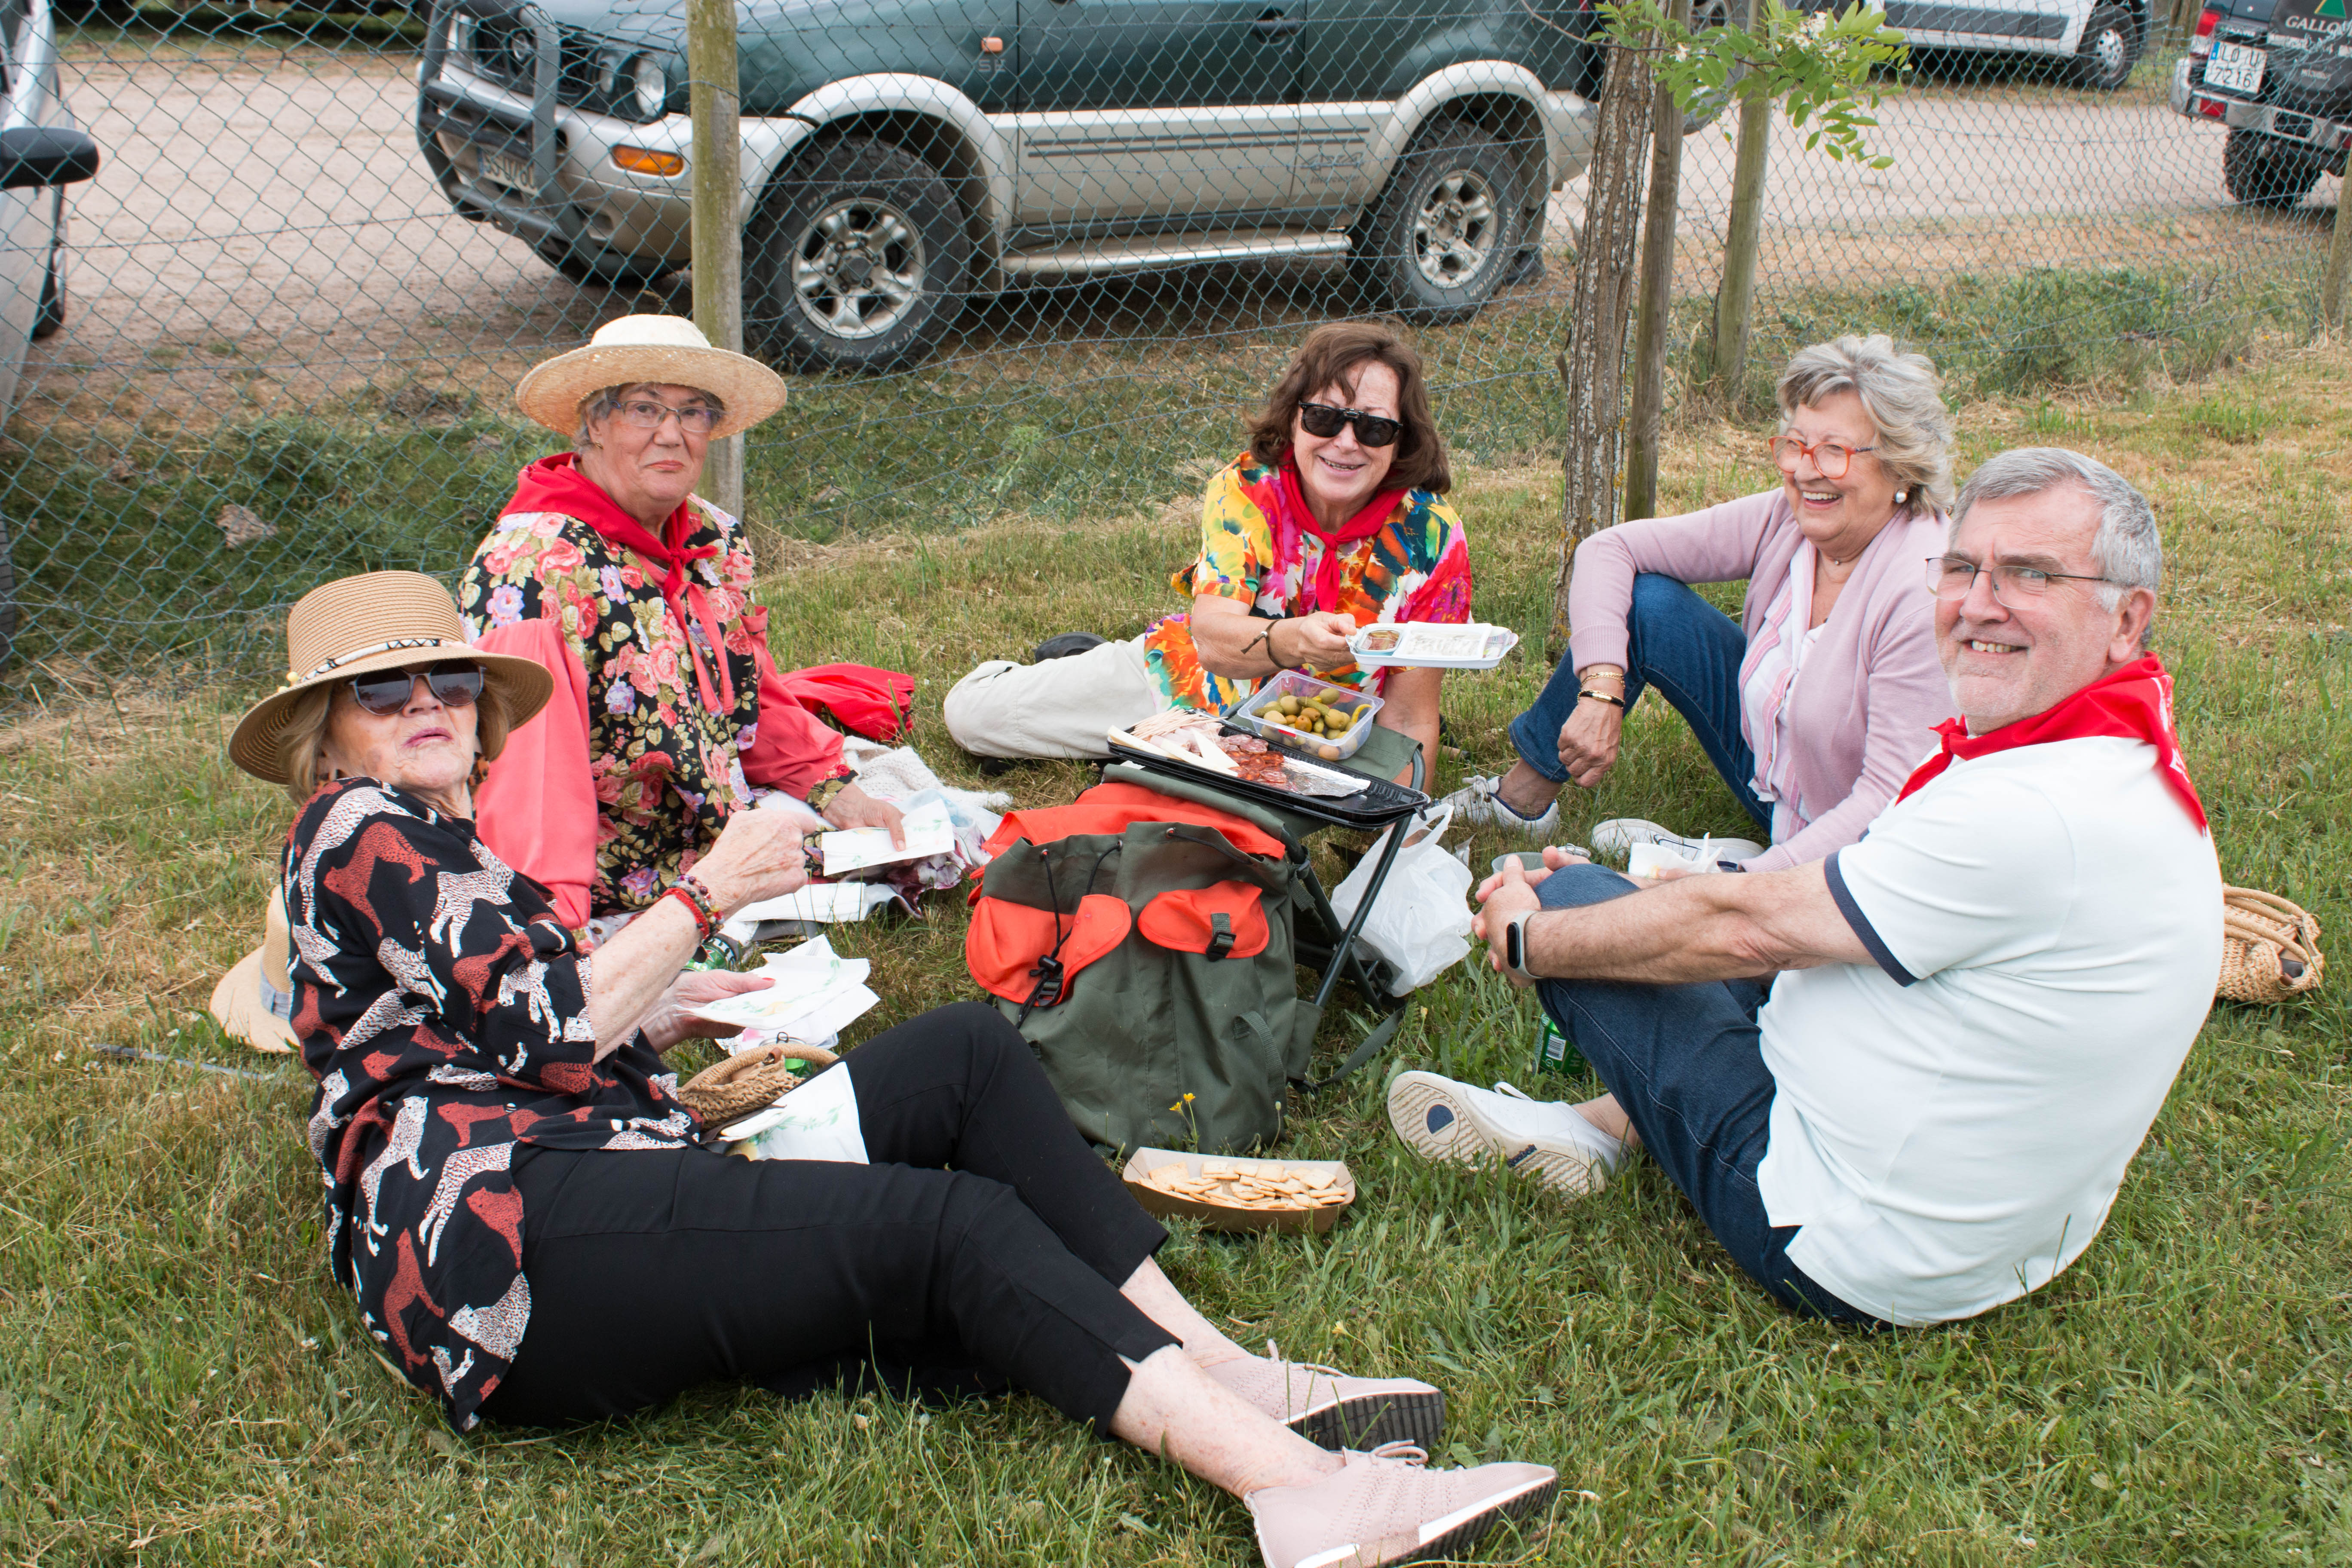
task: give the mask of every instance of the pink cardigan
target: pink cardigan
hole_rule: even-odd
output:
[[[1948,519],[1933,510],[1899,513],[1867,546],[1804,661],[1806,677],[1795,686],[1790,717],[1805,743],[1793,758],[1794,808],[1809,826],[1747,864],[1754,871],[1776,870],[1815,860],[1858,839],[1934,744],[1932,727],[1956,712],[1935,643],[1932,598],[1924,583],[1924,562],[1945,547]],[[1622,523],[1587,539],[1577,549],[1570,594],[1570,660],[1577,671],[1593,664],[1626,665],[1628,614],[1636,574],[1655,572],[1688,584],[1748,580],[1741,627],[1751,637],[1788,581],[1790,561],[1803,537],[1782,489],[1777,489],[1692,513]]]

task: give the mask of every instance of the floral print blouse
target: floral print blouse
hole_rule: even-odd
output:
[[[1278,473],[1244,452],[1211,479],[1204,498],[1201,551],[1197,562],[1172,576],[1171,584],[1188,599],[1209,593],[1277,616],[1299,612],[1305,585],[1316,579],[1326,546],[1320,537],[1283,524],[1272,492]],[[1314,607],[1340,610],[1362,625],[1407,622],[1461,623],[1469,620],[1472,587],[1466,537],[1459,517],[1439,495],[1416,490],[1402,492],[1390,519],[1368,537],[1342,546],[1338,604]],[[1221,710],[1252,694],[1256,680],[1218,676],[1202,668],[1191,637],[1189,612],[1165,616],[1143,635],[1147,665],[1171,706]],[[1317,678],[1361,689],[1381,690],[1386,672],[1349,665],[1338,670],[1317,669]]]
[[[588,1013],[592,966],[537,888],[484,847],[470,822],[445,816],[407,793],[361,778],[325,784],[304,806],[289,836],[282,877],[292,941],[293,1028],[318,1088],[308,1139],[323,1175],[331,1270],[357,1300],[365,1325],[409,1381],[439,1398],[457,1428],[467,1430],[509,1366],[526,1331],[532,1301],[522,1267],[524,1212],[510,1170],[518,1144],[573,1150],[660,1151],[690,1144],[700,1123],[676,1097],[676,1079],[637,1037],[598,1061]]]

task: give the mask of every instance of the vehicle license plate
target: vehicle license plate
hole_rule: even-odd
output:
[[[487,153],[482,155],[481,170],[483,178],[532,195],[539,194],[539,183],[530,160],[503,153]]]
[[[2205,68],[2204,84],[2210,88],[2252,96],[2259,94],[2267,58],[2266,51],[2242,45],[2217,41]]]

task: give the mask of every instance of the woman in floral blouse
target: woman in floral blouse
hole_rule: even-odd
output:
[[[842,761],[840,737],[784,694],[766,643],[767,609],[751,603],[753,561],[739,521],[695,495],[711,438],[746,429],[782,406],[782,378],[752,359],[711,347],[689,321],[635,315],[607,324],[588,345],[535,367],[518,387],[518,403],[538,422],[575,439],[576,450],[532,463],[459,581],[459,604],[480,648],[535,659],[556,676],[556,698],[536,721],[520,728],[478,790],[484,841],[547,888],[566,927],[646,909],[696,864],[732,814],[770,788],[805,803],[830,826],[898,826],[898,810],[865,795]]]
[[[1336,1561],[1386,1563],[1541,1506],[1557,1480],[1538,1465],[1429,1471],[1418,1447],[1441,1436],[1443,1395],[1418,1382],[1366,1380],[1247,1354],[1194,1311],[1151,1260],[1164,1236],[1072,1128],[1027,1046],[1005,1019],[973,1003],[933,1011],[876,1037],[794,1093],[828,1099],[857,1131],[864,1159],[745,1161],[709,1149],[661,1055],[678,1040],[712,1032],[694,1009],[768,980],[681,967],[728,912],[803,884],[801,832],[780,812],[737,813],[678,884],[588,956],[538,888],[482,842],[468,779],[551,695],[543,666],[468,647],[448,595],[419,574],[381,573],[333,582],[303,597],[289,618],[289,680],[239,722],[231,757],[303,803],[288,839],[281,880],[292,933],[293,1031],[319,1086],[308,1132],[324,1180],[329,1261],[386,1356],[464,1432],[481,1420],[544,1426],[625,1415],[720,1378],[805,1391],[868,1363],[914,1383],[1023,1386],[1097,1429],[1164,1456],[1246,1500],[1269,1568]]]
[[[1465,532],[1443,496],[1452,484],[1445,449],[1431,414],[1421,358],[1383,324],[1349,321],[1319,327],[1304,341],[1250,431],[1251,444],[1208,483],[1198,559],[1171,580],[1192,609],[1161,619],[1139,637],[1027,665],[988,660],[960,680],[944,700],[946,726],[966,751],[994,757],[1103,757],[1107,734],[1170,707],[1220,709],[1251,694],[1260,681],[1286,668],[1383,697],[1378,724],[1411,735],[1434,758],[1442,670],[1358,668],[1346,645],[1358,627],[1377,623],[1461,623],[1469,619],[1472,586]]]

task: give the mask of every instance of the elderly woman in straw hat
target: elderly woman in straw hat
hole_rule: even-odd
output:
[[[678,884],[588,956],[537,885],[483,844],[468,780],[551,698],[553,683],[537,662],[467,647],[451,600],[429,577],[384,572],[324,584],[293,607],[289,681],[240,721],[231,757],[301,801],[281,868],[291,942],[289,1027],[319,1084],[309,1135],[325,1183],[330,1264],[389,1360],[466,1431],[480,1419],[542,1426],[624,1415],[715,1378],[809,1390],[870,1358],[931,1385],[1008,1381],[1246,1500],[1268,1563],[1385,1563],[1475,1541],[1494,1521],[1538,1508],[1557,1484],[1549,1468],[1517,1463],[1431,1471],[1417,1447],[1440,1436],[1444,1396],[1420,1382],[1368,1380],[1247,1354],[1192,1309],[1152,1261],[1165,1236],[1072,1128],[1030,1050],[1008,1021],[975,1003],[938,1009],[880,1035],[793,1092],[849,1131],[826,1159],[740,1160],[710,1149],[661,1058],[678,1040],[715,1031],[695,1010],[767,979],[682,970],[709,930],[744,903],[789,892],[804,881],[801,833],[782,813],[738,812]]]
[[[842,760],[841,737],[782,693],[766,640],[767,609],[751,603],[753,560],[740,522],[695,494],[711,439],[749,429],[784,404],[783,382],[758,361],[711,346],[690,321],[642,314],[608,322],[587,345],[537,365],[518,385],[518,404],[535,421],[572,439],[574,448],[531,464],[459,580],[458,603],[479,647],[534,660],[555,675],[555,696],[535,722],[521,726],[478,790],[482,836],[499,855],[548,887],[567,926],[646,910],[706,852],[730,815],[770,789],[809,805],[803,826],[898,827],[898,810],[865,795]]]

